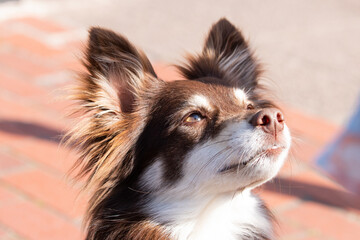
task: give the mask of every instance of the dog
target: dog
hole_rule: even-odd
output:
[[[185,63],[176,67],[185,79],[166,82],[158,78],[148,58],[124,37],[110,30],[94,27],[89,30],[89,39],[84,55],[83,64],[86,70],[79,77],[71,97],[78,102],[76,111],[79,121],[69,133],[68,141],[79,151],[80,156],[74,167],[78,172],[78,177],[83,179],[91,195],[85,220],[88,240],[110,240],[114,239],[129,240],[167,239],[172,240],[208,240],[215,239],[226,240],[275,239],[272,214],[256,194],[251,191],[275,176],[285,161],[290,147],[291,137],[282,112],[267,96],[266,91],[259,80],[262,73],[261,67],[240,31],[224,17],[212,26],[200,54],[188,56]]]

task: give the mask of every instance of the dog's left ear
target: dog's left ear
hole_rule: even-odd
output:
[[[226,19],[223,18],[213,25],[206,39],[202,54],[188,57],[189,63],[186,67],[180,66],[179,68],[184,77],[191,79],[200,79],[206,77],[213,77],[220,78],[224,80],[222,83],[226,85],[239,86],[245,89],[252,89],[256,87],[258,75],[260,74],[260,67],[248,46],[246,41],[239,30]]]

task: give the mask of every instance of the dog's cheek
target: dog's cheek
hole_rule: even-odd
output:
[[[158,158],[151,164],[150,164],[144,172],[139,181],[140,188],[144,191],[148,191],[150,192],[159,190],[164,184],[163,183],[164,167],[163,162],[162,160]]]

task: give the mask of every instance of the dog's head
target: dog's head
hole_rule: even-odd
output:
[[[272,102],[263,97],[259,83],[260,68],[242,35],[233,25],[223,18],[212,27],[208,36],[201,54],[189,57],[187,65],[178,67],[185,80],[166,82],[158,79],[148,59],[126,39],[111,31],[98,28],[91,29],[85,64],[87,71],[80,79],[81,83],[73,97],[81,102],[80,110],[84,113],[82,122],[72,132],[72,140],[81,150],[82,157],[78,163],[82,168],[81,173],[87,176],[89,184],[95,186],[97,193],[94,202],[105,198],[111,189],[122,183],[139,191],[150,192],[166,191],[172,194],[213,194],[255,187],[273,177],[281,167],[289,149],[290,135],[282,113]]]

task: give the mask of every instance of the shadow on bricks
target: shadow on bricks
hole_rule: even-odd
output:
[[[283,194],[291,195],[303,200],[316,202],[322,204],[345,209],[355,209],[360,210],[360,202],[358,196],[350,192],[346,192],[339,189],[332,188],[315,184],[311,184],[300,181],[287,178],[280,177],[276,177],[272,182],[266,184],[265,189],[271,191]]]
[[[62,138],[63,134],[61,131],[44,126],[38,125],[39,124],[25,122],[14,120],[8,120],[0,119],[0,132],[5,132],[18,135],[33,137],[43,140],[51,141],[52,142],[56,143],[60,143]]]

